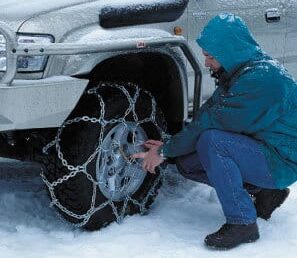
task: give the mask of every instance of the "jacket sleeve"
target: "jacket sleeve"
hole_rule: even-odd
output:
[[[208,111],[215,103],[216,96],[219,94],[220,90],[221,89],[217,88],[213,95],[201,106],[198,113],[194,119],[179,132],[172,137],[162,146],[163,152],[166,157],[172,157],[181,156],[195,151],[195,147],[199,136],[201,131],[209,124],[207,121],[209,119],[208,115],[209,113]]]
[[[191,120],[193,121],[183,128],[180,132],[176,134],[172,137],[162,146],[163,152],[166,157],[175,157],[185,155],[187,154],[195,151],[196,144],[198,140],[198,138],[200,134],[203,130],[207,129],[209,123],[205,123],[205,120],[209,120],[209,116],[207,111],[205,111],[200,114],[199,119]]]
[[[279,89],[279,85],[263,76],[251,76],[249,73],[249,76],[244,76],[237,81],[231,88],[228,94],[221,94],[212,105],[206,105],[201,111],[195,120],[194,120],[180,132],[172,137],[163,147],[163,152],[165,156],[174,157],[187,154],[194,151],[199,137],[202,132],[207,129],[217,129],[246,134],[252,134],[267,127],[280,117],[281,109],[281,101],[282,95]],[[267,81],[272,83],[268,84]]]

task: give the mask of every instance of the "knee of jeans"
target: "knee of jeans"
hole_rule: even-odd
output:
[[[202,132],[199,138],[196,146],[196,150],[200,153],[202,153],[206,151],[211,147],[214,146],[214,143],[217,142],[217,138],[218,130],[214,129],[209,129]]]
[[[213,158],[217,159],[219,153],[225,153],[224,147],[221,143],[220,145],[220,140],[222,135],[220,130],[212,129],[203,132],[200,136],[196,146],[200,159],[202,165],[206,171],[207,171],[209,167],[214,160]]]

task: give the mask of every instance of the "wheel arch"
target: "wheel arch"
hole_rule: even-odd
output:
[[[152,93],[163,113],[168,124],[169,133],[174,133],[180,130],[183,121],[187,114],[188,95],[187,86],[186,67],[183,60],[181,60],[177,53],[176,56],[167,53],[155,52],[141,52],[127,53],[111,57],[104,60],[94,67],[89,74],[79,76],[90,80],[87,89],[92,87],[101,81],[119,82],[124,81],[131,82],[137,84],[139,87]]]

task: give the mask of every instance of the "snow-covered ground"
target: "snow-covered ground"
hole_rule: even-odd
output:
[[[177,173],[174,168],[172,168],[166,182],[153,206],[149,215],[127,217],[121,225],[114,223],[100,231],[94,232],[86,232],[72,227],[58,218],[55,212],[48,207],[49,201],[47,194],[38,175],[39,171],[37,167],[31,167],[27,164],[15,163],[2,162],[5,166],[0,169],[0,258],[44,258],[48,257],[63,258],[67,257],[92,258],[134,258],[186,258],[190,257],[201,258],[223,257],[234,258],[252,257],[279,258],[297,257],[297,186],[291,188],[291,193],[289,198],[282,207],[276,211],[270,221],[258,220],[261,235],[261,239],[255,243],[243,245],[231,251],[216,251],[207,249],[203,244],[203,240],[206,235],[218,229],[224,220],[216,195],[209,187],[183,179]]]

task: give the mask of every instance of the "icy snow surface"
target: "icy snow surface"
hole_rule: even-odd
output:
[[[205,235],[216,230],[225,221],[215,193],[209,187],[183,179],[172,166],[167,180],[151,210],[149,215],[127,217],[121,225],[114,223],[100,231],[88,232],[73,228],[68,224],[57,218],[56,213],[48,206],[49,200],[39,177],[39,167],[28,164],[11,162],[3,159],[0,170],[0,258],[64,258],[68,257],[75,258],[112,258],[116,257],[123,258],[207,258],[219,257],[238,258],[251,257],[280,258],[296,257],[297,249],[297,186],[291,188],[291,195],[281,209],[277,210],[270,221],[258,220],[261,235],[261,239],[255,243],[243,245],[231,251],[213,251],[204,247],[203,242]]]

